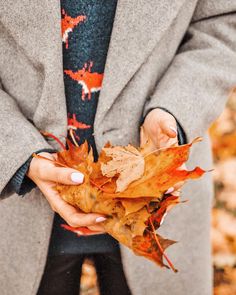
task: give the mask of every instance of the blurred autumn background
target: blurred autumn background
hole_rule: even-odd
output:
[[[230,96],[227,106],[222,114],[215,123],[211,126],[210,130],[215,166],[214,174],[215,188],[216,195],[215,196],[214,207],[212,213],[212,246],[213,256],[214,278],[214,295],[231,295],[236,294],[236,88]]]
[[[234,89],[231,94],[225,109],[219,118],[214,122],[209,131],[212,139],[212,145],[214,160],[214,171],[215,193],[214,206],[212,212],[212,248],[214,275],[214,295],[231,295],[236,294],[236,89]],[[81,284],[81,295],[99,295],[97,283],[96,273],[94,268],[92,262],[87,260],[83,266],[83,272]]]

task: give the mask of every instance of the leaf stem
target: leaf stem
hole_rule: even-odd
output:
[[[44,131],[40,131],[40,132],[43,136],[53,138],[57,143],[58,141],[58,144],[63,148],[61,149],[66,150],[66,148],[64,144],[63,144],[61,140],[54,135],[50,133]]]
[[[73,129],[70,128],[69,131],[69,133],[72,139],[75,146],[79,147],[78,143],[76,141],[73,133]]]
[[[173,147],[175,147],[173,143],[172,145],[160,148],[156,149],[151,152],[150,152],[143,156],[145,158],[152,154],[153,154],[161,150],[163,150]]]
[[[32,155],[33,157],[42,159],[47,160],[54,163],[55,164],[56,164],[63,167],[70,168],[72,168],[55,160],[50,159],[40,155],[33,153]]]
[[[162,255],[163,255],[170,267],[175,273],[179,271],[174,267],[174,266],[167,256],[164,252],[164,251],[159,241],[155,232],[155,229],[152,221],[150,217],[149,220],[152,228],[152,232],[153,234],[158,247]]]
[[[114,197],[114,193],[109,192],[102,188],[103,184],[104,185],[110,181],[111,180],[108,180],[101,185],[101,186],[97,185],[96,181],[95,183],[91,178],[89,179],[92,184],[97,188],[103,192],[107,194],[113,195]]]
[[[166,149],[173,147],[174,148],[179,146],[175,146],[176,143],[178,143],[178,141],[176,141],[176,142],[170,145],[168,146],[153,150],[153,151],[145,155],[144,154],[144,158],[145,158],[150,155],[156,152],[161,150]],[[202,141],[202,137],[197,137],[190,143],[185,144],[183,145],[187,145],[191,146],[195,143]]]

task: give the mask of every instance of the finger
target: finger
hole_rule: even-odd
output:
[[[185,182],[186,181],[182,181],[178,182],[178,183],[174,185],[174,189],[173,193],[176,191],[180,190],[184,184]]]
[[[104,234],[105,230],[104,227],[101,225],[95,225],[91,226],[88,226],[88,228],[94,231],[101,232],[103,232]]]
[[[176,137],[174,138],[170,138],[170,137],[166,139],[162,139],[162,137],[159,141],[159,147],[161,148],[165,148],[165,147],[167,148],[173,146],[178,146],[178,141]]]
[[[175,127],[171,125],[166,122],[164,123],[163,123],[161,127],[163,132],[164,133],[171,138],[173,138],[177,137],[177,131],[176,127]]]
[[[160,122],[160,126],[162,130],[163,134],[164,133],[171,138],[177,137],[177,130],[176,123],[174,117],[173,119],[168,116],[168,119],[163,120]]]
[[[74,227],[69,227],[70,229],[71,230],[79,236],[85,236],[94,235],[103,234],[106,232],[102,231],[97,231],[90,229],[94,227],[80,227],[72,228]]]
[[[82,235],[87,236],[97,235],[104,234],[104,232],[99,232],[91,231],[90,233],[84,234]]]
[[[140,131],[140,147],[144,147],[147,142],[149,141],[148,147],[146,147],[146,153],[151,152],[156,149],[156,145],[157,146],[155,142],[156,141],[155,137],[153,138],[152,136],[148,136],[146,132],[144,127],[142,127]]]
[[[181,191],[179,190],[175,190],[172,194],[173,196],[180,197]]]
[[[140,147],[143,147],[146,143],[148,139],[148,136],[147,138],[146,134],[144,130],[144,127],[141,127],[140,132]]]
[[[106,232],[105,230],[102,226],[96,225],[92,226],[89,226],[87,227],[88,231],[91,231],[89,232],[87,232],[86,235],[92,235],[105,234]]]
[[[50,165],[45,166],[47,167],[43,166],[39,169],[39,175],[40,179],[47,181],[53,182],[70,185],[80,184],[83,183],[84,179],[84,175],[80,172],[76,170],[71,168],[57,167]]]
[[[91,233],[88,233],[84,235],[87,236],[96,235],[105,234],[105,232],[101,232],[91,231]]]
[[[170,187],[165,193],[166,194],[172,194],[172,191],[173,193],[175,189],[174,188],[174,187]]]
[[[38,185],[41,190],[47,199],[53,210],[59,214],[70,226],[75,227],[81,227],[86,226],[84,227],[95,225],[102,222],[106,220],[106,217],[101,214],[91,213],[87,214],[85,213],[81,213],[80,211],[63,200],[57,192],[53,189],[53,185],[43,183],[39,185]]]
[[[172,187],[171,187],[164,193],[166,194],[170,194],[175,195],[175,193],[176,193],[180,190],[183,185],[184,185],[185,181],[181,181],[179,182]]]

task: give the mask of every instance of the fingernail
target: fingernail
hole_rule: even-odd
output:
[[[160,224],[161,226],[164,221],[165,217],[167,214],[166,212],[165,212],[161,220]]]
[[[108,218],[103,217],[100,217],[96,218],[95,222],[96,220],[96,223],[99,223],[104,221]]]
[[[170,187],[165,193],[165,194],[169,194],[173,192],[174,191],[174,187]]]
[[[79,236],[84,234],[80,231],[76,231],[76,234]]]
[[[177,136],[177,131],[175,127],[171,126],[169,128],[176,133]]]
[[[84,175],[81,173],[77,172],[73,172],[71,175],[71,180],[76,183],[82,183],[84,179]]]

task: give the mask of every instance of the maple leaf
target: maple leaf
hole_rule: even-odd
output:
[[[215,274],[214,279],[214,294],[236,294],[236,259],[235,255],[236,249],[235,223],[236,201],[235,195],[236,191],[235,177],[236,135],[236,88],[231,93],[225,109],[219,118],[214,122],[209,131],[211,136],[215,166],[214,174],[215,178],[215,189],[214,207],[212,211],[212,225],[211,234],[213,255],[214,271]]]
[[[57,152],[57,159],[54,165],[66,167],[71,167],[78,170],[84,174],[84,182],[80,185],[70,185],[56,184],[55,189],[65,201],[78,208],[86,213],[92,212],[106,215],[107,219],[103,223],[105,231],[119,241],[134,251],[137,255],[141,255],[155,262],[160,266],[166,266],[163,260],[164,258],[171,268],[176,271],[171,262],[165,254],[164,249],[176,242],[163,238],[154,232],[160,227],[164,216],[172,207],[181,202],[179,197],[164,194],[167,189],[180,181],[198,178],[205,172],[201,168],[197,167],[191,171],[183,170],[181,171],[177,169],[188,160],[191,145],[200,140],[198,139],[189,144],[178,146],[173,146],[150,152],[150,141],[141,148],[136,148],[131,145],[125,146],[112,146],[109,142],[105,145],[100,154],[97,162],[93,162],[92,149],[89,150],[87,142],[79,146],[72,144],[67,138],[67,143],[68,149]],[[75,232],[81,230],[76,227]],[[34,156],[41,157],[39,154]]]
[[[136,212],[145,206],[150,200],[150,198],[145,198],[139,197],[141,198],[131,199],[126,198],[124,199],[120,199],[122,205],[125,209],[125,215],[127,215],[131,213]]]
[[[159,228],[163,219],[164,215],[173,207],[181,202],[179,197],[177,196],[168,195],[164,197],[163,198],[160,203],[160,205],[152,214],[149,220],[150,223],[150,221],[152,222],[155,229]]]
[[[175,243],[177,242],[167,239],[162,238],[161,236],[156,234],[152,232],[148,232],[143,236],[137,236],[133,238],[133,244],[132,242],[133,250],[137,255],[141,255],[151,260],[153,260],[157,263],[162,267],[164,266],[165,267],[169,268],[163,261],[164,250]],[[157,245],[156,240],[157,239],[160,246]],[[177,272],[177,270],[172,266],[174,271]]]
[[[132,182],[125,191],[120,192],[116,192],[109,182],[104,184],[102,198],[129,198],[150,197],[161,198],[164,192],[177,183],[184,180],[189,179],[194,179],[200,177],[205,171],[198,167],[197,167],[191,171],[183,170],[178,170],[182,164],[188,160],[189,154],[189,150],[193,143],[198,142],[200,138],[196,138],[192,143],[158,150],[158,151],[146,154],[146,150],[148,149],[149,143],[141,150],[145,161],[145,170],[142,177]]]
[[[116,181],[117,189],[116,187],[116,192],[121,192],[125,190],[131,182],[138,179],[142,176],[144,172],[145,162],[143,157],[141,153],[134,147],[130,145],[124,147],[118,146],[107,148],[103,148],[103,150],[107,156],[113,158],[109,162],[101,164],[101,170],[103,175],[109,177],[113,177],[119,174],[119,175]]]

